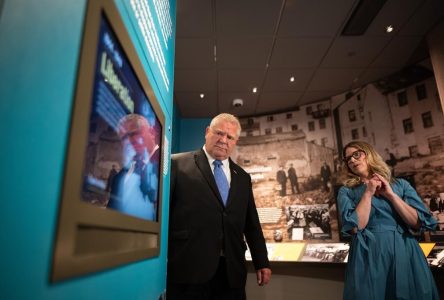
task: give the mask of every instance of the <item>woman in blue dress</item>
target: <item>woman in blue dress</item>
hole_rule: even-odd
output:
[[[409,230],[433,230],[437,223],[416,192],[408,182],[402,179],[392,178],[389,167],[371,145],[365,142],[353,141],[345,146],[343,150],[344,161],[346,166],[343,170],[343,184],[338,193],[338,208],[342,224],[342,233],[352,235],[350,251],[347,265],[343,299],[375,300],[390,299],[439,299],[437,288],[423,252]]]

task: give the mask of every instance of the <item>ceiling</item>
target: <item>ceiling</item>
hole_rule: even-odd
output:
[[[428,31],[444,18],[444,0],[389,0],[385,1],[369,0],[361,2],[356,0],[177,0],[177,19],[174,92],[174,100],[182,117],[189,118],[209,118],[221,112],[228,112],[240,116],[258,115],[286,111],[337,95],[393,74],[427,59],[428,53],[425,38]],[[372,1],[384,4],[362,35],[343,35],[342,33],[350,18],[354,16],[354,27],[359,26],[372,9],[362,6]],[[243,107],[233,107],[234,98],[243,98]],[[393,25],[395,29],[390,35],[385,32],[386,25]],[[353,12],[357,8],[364,8],[361,12]],[[289,80],[290,76],[295,78],[294,83]],[[253,87],[257,87],[257,93],[252,92]],[[200,98],[202,92],[205,96]]]

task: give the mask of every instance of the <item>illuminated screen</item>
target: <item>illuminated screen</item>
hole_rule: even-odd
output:
[[[108,209],[116,210],[122,213],[146,220],[158,221],[159,185],[159,175],[161,146],[162,126],[154,111],[152,106],[114,33],[105,16],[102,15],[100,23],[92,100],[89,124],[88,139],[83,174],[82,199],[86,202]]]

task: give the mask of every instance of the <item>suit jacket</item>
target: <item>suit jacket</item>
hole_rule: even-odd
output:
[[[269,267],[265,242],[262,232],[253,196],[250,176],[230,159],[231,184],[226,208],[224,206],[205,152],[201,150],[173,155],[171,165],[171,188],[169,230],[168,263],[168,280],[173,283],[198,284],[209,281],[215,273],[219,262],[222,250],[226,259],[227,270],[230,286],[234,288],[245,287],[246,277],[245,252],[247,248],[244,239],[244,235],[250,249],[255,269]]]

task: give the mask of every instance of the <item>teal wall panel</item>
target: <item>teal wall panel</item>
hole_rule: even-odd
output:
[[[173,112],[172,109],[173,104],[174,66],[175,32],[175,26],[173,26],[171,36],[165,39],[166,43],[163,42],[163,38],[161,36],[159,43],[163,51],[163,55],[157,59],[151,55],[138,24],[138,20],[134,12],[133,7],[139,7],[130,3],[144,2],[142,1],[116,0],[116,3],[121,13],[122,18],[127,25],[127,29],[133,41],[142,63],[147,71],[148,78],[152,84],[157,98],[161,99],[162,107],[171,120]],[[169,1],[171,16],[175,18],[175,1]],[[154,25],[158,28],[160,27],[157,18],[153,17]],[[150,13],[155,15],[152,6]],[[152,3],[152,0],[147,2]],[[164,66],[159,68],[159,65]],[[175,25],[175,19],[173,19],[174,23]]]
[[[71,111],[74,96],[79,55],[87,0],[60,1],[56,0],[16,0],[4,1],[0,21],[0,135],[1,139],[0,156],[1,167],[0,176],[0,246],[0,283],[1,299],[157,299],[165,287],[166,257],[167,240],[162,240],[160,257],[141,261],[116,268],[56,283],[50,283],[52,257],[64,168],[65,154],[69,132]],[[150,80],[157,80],[138,37],[138,28],[132,24],[129,8],[129,0],[116,0],[117,5]],[[153,87],[165,113],[167,128],[172,124],[172,94],[161,90],[157,84]],[[164,199],[169,199],[169,174],[164,177]],[[167,56],[172,69],[174,56],[174,38]],[[169,0],[170,7],[175,28],[175,0]],[[162,236],[166,238],[168,218],[164,217],[162,227]],[[163,215],[168,216],[168,201],[164,200]],[[171,146],[171,131],[167,130],[166,135]]]
[[[206,127],[210,125],[211,119],[209,118],[177,118],[178,125],[174,127],[178,127],[179,135],[174,137],[179,140],[178,146],[174,150],[177,152],[183,152],[195,150],[200,148],[204,145],[205,141],[205,133]]]

